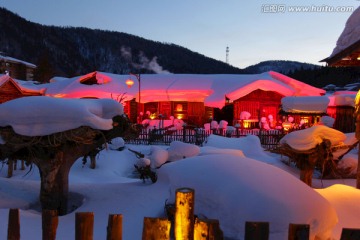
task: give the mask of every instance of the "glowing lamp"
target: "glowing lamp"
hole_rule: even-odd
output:
[[[182,114],[177,114],[176,118],[180,120],[181,119],[185,116]]]
[[[183,105],[181,104],[177,104],[176,107],[176,111],[180,111],[179,112],[183,111]]]
[[[151,115],[150,113],[150,119],[152,119],[152,120],[156,118],[156,113],[152,113]]]
[[[125,83],[128,87],[129,89],[134,83],[135,82],[131,79],[127,79],[125,82]]]
[[[282,123],[282,126],[285,131],[287,131],[292,128],[292,123],[287,121],[286,121]]]
[[[246,128],[250,128],[251,124],[250,121],[244,120],[243,121],[243,127]]]

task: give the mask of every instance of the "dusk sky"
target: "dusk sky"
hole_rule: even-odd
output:
[[[260,0],[247,1],[243,0],[183,0],[179,1],[151,0],[63,0],[59,1],[49,0],[0,0],[0,6],[9,10],[30,21],[46,25],[83,27],[129,33],[151,40],[167,43],[173,43],[217,60],[226,61],[226,47],[229,46],[229,64],[242,68],[267,60],[291,60],[319,64],[320,60],[329,56],[332,52],[349,16],[360,4],[360,0],[294,0],[290,1]],[[294,10],[295,5],[298,9]]]

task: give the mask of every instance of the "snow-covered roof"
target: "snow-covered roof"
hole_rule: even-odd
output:
[[[326,113],[329,102],[329,98],[326,96],[300,96],[302,97],[296,96],[298,97],[285,97],[281,99],[282,109],[283,111],[293,113],[304,113],[302,112],[311,113]]]
[[[339,37],[337,41],[336,46],[333,51],[330,57],[334,56],[345,49],[349,47],[353,44],[360,40],[360,7],[358,7],[351,15],[348,19],[345,25],[345,27],[343,31]]]
[[[328,106],[349,106],[354,107],[355,105],[355,99],[357,92],[349,91],[338,91],[333,94],[328,96],[329,100],[329,102]]]
[[[0,86],[1,86],[7,82],[9,81],[13,83],[16,88],[21,92],[26,93],[32,93],[41,95],[44,93],[45,89],[40,87],[27,87],[30,85],[26,85],[26,81],[22,81],[16,80],[5,74],[6,75],[0,75]],[[23,82],[23,84],[20,83]]]
[[[0,55],[0,59],[5,61],[7,62],[20,63],[32,68],[36,68],[36,65],[33,64],[25,61],[21,60],[11,57]]]
[[[319,96],[325,94],[325,90],[319,89],[276,72],[271,71],[260,74],[144,74],[140,76],[141,92],[141,102],[174,101],[204,102],[206,106],[222,108],[225,103],[225,96],[233,101],[244,96],[257,89],[261,89],[267,91],[275,91],[285,96]],[[68,79],[60,78],[53,78],[52,82],[41,86],[47,88],[46,93],[47,96],[72,98],[95,97],[100,98],[110,98],[124,93],[127,100],[138,97],[139,83],[135,77],[128,75],[120,75],[101,72],[97,72],[96,76],[98,84],[88,85],[80,83],[82,79],[92,76],[93,73]],[[128,88],[125,82],[128,78],[133,78],[134,84],[132,87]]]

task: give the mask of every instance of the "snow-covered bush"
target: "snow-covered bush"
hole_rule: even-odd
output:
[[[156,168],[160,167],[162,165],[166,162],[168,161],[169,155],[168,151],[158,146],[151,146],[150,150],[150,154],[149,157],[151,161],[151,167]]]
[[[108,144],[108,145],[111,150],[120,150],[124,149],[125,145],[125,141],[121,137],[117,137],[113,139],[112,138],[111,143]]]
[[[335,120],[335,119],[329,116],[322,116],[320,119],[320,120],[319,124],[322,125],[324,125],[328,127],[333,127]]]

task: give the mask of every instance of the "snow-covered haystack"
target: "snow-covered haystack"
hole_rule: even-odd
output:
[[[323,142],[324,139],[327,139],[331,141],[331,145],[338,145],[343,144],[346,138],[345,134],[339,131],[329,127],[322,125],[316,125],[309,128],[297,131],[292,132],[286,135],[280,140],[280,144],[287,144],[294,149],[301,151],[304,150],[308,150],[313,148],[317,145]]]
[[[328,239],[331,235],[331,230],[337,222],[337,216],[335,210],[325,199],[312,189],[288,173],[268,164],[244,157],[229,155],[224,155],[221,159],[216,155],[210,155],[193,157],[162,166],[158,172],[160,181],[169,182],[173,197],[177,188],[186,187],[195,189],[195,214],[212,219],[218,219],[225,236],[235,239],[243,239],[245,221],[266,221],[270,223],[270,233],[274,239],[283,239],[287,237],[289,223],[301,223],[310,224],[311,230],[311,238]]]
[[[86,126],[94,129],[105,130],[109,130],[113,128],[113,117],[123,114],[123,106],[115,100],[109,99],[66,99],[41,96],[20,98],[4,103],[0,105],[0,126],[3,127],[11,126],[17,134],[27,136],[43,136],[78,128],[82,126]]]

